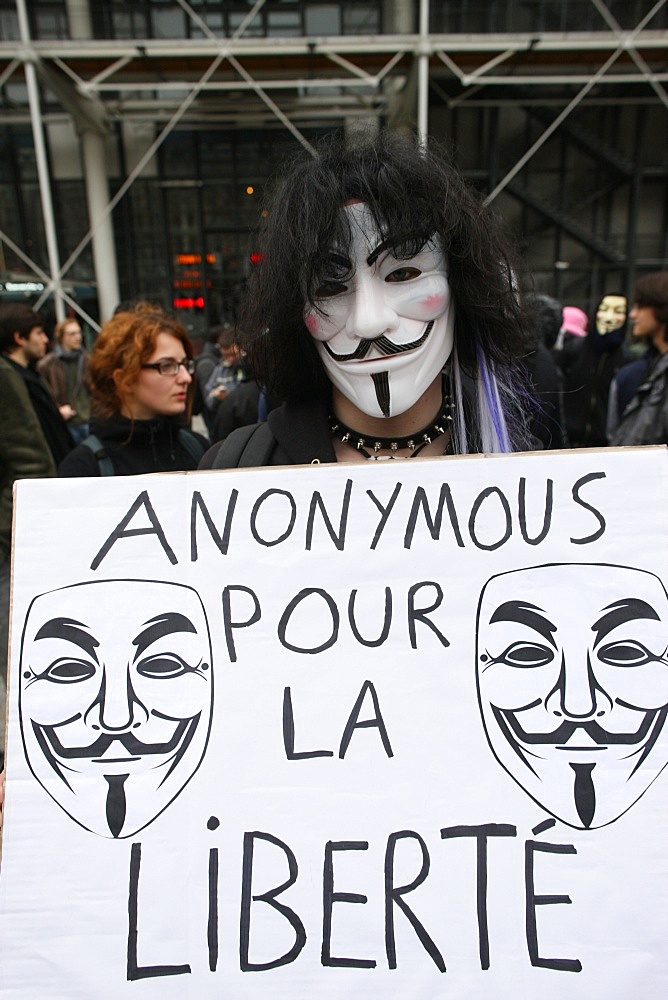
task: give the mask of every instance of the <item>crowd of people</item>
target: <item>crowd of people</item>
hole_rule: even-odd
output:
[[[590,318],[581,308],[522,290],[527,284],[508,238],[443,152],[426,151],[405,137],[383,132],[372,140],[324,143],[315,158],[306,154],[276,181],[264,218],[260,265],[253,270],[239,327],[214,327],[198,359],[183,325],[160,308],[144,301],[120,307],[102,329],[88,355],[75,317],[56,324],[51,352],[41,316],[26,305],[0,307],[0,671],[6,676],[13,483],[22,478],[122,475],[255,465],[391,460],[551,448],[668,443],[668,270],[641,276],[629,300],[617,289],[607,289]],[[192,407],[202,418],[207,436],[191,429]]]
[[[668,352],[668,270],[645,274],[636,282],[629,310],[627,297],[616,290],[603,295],[590,317],[579,307],[563,305],[547,295],[527,296],[543,346],[549,351],[558,380],[558,409],[561,416],[561,446],[574,448],[658,444],[668,444],[668,425],[662,409],[668,406],[668,387],[662,374],[668,363],[662,363],[662,356]]]

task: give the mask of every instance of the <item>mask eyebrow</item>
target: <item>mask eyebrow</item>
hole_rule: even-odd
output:
[[[385,239],[374,248],[366,259],[367,266],[371,266],[375,263],[379,256],[392,246],[392,241],[389,239]]]
[[[353,267],[351,260],[342,254],[338,253],[335,251],[330,251],[327,255],[328,263],[335,265],[337,267],[344,268],[348,273]]]
[[[178,632],[187,632],[196,633],[196,629],[192,622],[183,614],[172,612],[157,616],[145,623],[146,627],[131,643],[137,647],[135,659],[149,646],[161,637]]]
[[[510,621],[525,625],[538,632],[556,649],[556,643],[552,634],[557,628],[544,614],[540,608],[532,604],[518,600],[506,602],[499,606],[490,619],[490,624],[505,621]]]
[[[592,627],[592,631],[597,633],[594,643],[594,647],[613,629],[627,622],[642,619],[647,619],[661,621],[660,617],[656,611],[650,604],[639,598],[627,598],[606,606],[603,610],[608,612],[596,621]]]
[[[87,627],[83,623],[64,617],[59,617],[50,620],[42,625],[35,637],[35,641],[46,638],[57,638],[76,644],[98,662],[95,648],[101,644],[87,631]]]
[[[387,251],[395,251],[405,247],[408,252],[402,255],[397,259],[409,259],[419,254],[432,238],[421,233],[412,232],[404,235],[399,235],[389,236],[382,240],[371,252],[366,260],[367,266],[372,266],[381,254]]]

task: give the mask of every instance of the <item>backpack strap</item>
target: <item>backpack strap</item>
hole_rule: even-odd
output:
[[[196,468],[207,449],[207,448],[201,440],[187,428],[181,428],[178,432],[178,440],[180,444],[195,462]]]
[[[268,465],[270,457],[276,443],[274,436],[267,423],[245,426],[237,429],[228,436],[221,444],[211,465],[211,469],[220,469],[240,467],[259,467]]]
[[[115,472],[113,464],[99,438],[95,434],[90,434],[80,443],[91,451],[97,461],[99,473],[100,476],[113,476]]]
[[[92,451],[97,461],[100,476],[108,476],[115,475],[115,470],[112,462],[99,438],[91,433],[81,444]],[[196,467],[206,451],[204,443],[188,429],[182,428],[178,432],[178,440],[181,445],[194,461]]]

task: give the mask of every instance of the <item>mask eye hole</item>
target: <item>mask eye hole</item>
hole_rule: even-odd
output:
[[[617,667],[637,667],[659,659],[649,652],[643,644],[634,640],[615,642],[604,645],[598,651],[597,655],[599,660],[605,664]]]
[[[518,668],[534,668],[544,666],[551,662],[554,658],[554,651],[549,648],[538,643],[526,642],[514,642],[500,656],[493,658],[495,663],[501,663]]]
[[[405,266],[394,270],[385,277],[385,283],[403,283],[414,279],[422,274],[421,270],[415,267]]]
[[[137,665],[137,672],[142,676],[151,679],[171,679],[183,675],[187,672],[192,671],[192,668],[176,654],[172,653],[160,654],[146,658]]]
[[[335,279],[331,279],[329,280],[325,280],[317,287],[315,294],[315,299],[331,298],[344,293],[348,290],[347,285],[342,282]]]
[[[55,683],[66,684],[75,683],[89,679],[95,674],[95,667],[87,661],[64,657],[56,660],[51,664],[47,668],[40,676]]]

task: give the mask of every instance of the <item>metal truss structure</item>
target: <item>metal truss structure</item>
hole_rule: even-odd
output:
[[[32,40],[25,0],[16,0],[20,39],[0,42],[0,82],[5,98],[0,114],[0,128],[31,123],[51,273],[37,266],[18,234],[0,230],[0,237],[46,285],[45,295],[54,290],[62,312],[64,301],[80,311],[63,284],[75,259],[92,240],[103,313],[118,294],[118,284],[108,260],[113,256],[113,211],[170,134],[179,129],[286,128],[306,149],[311,146],[303,131],[380,120],[397,127],[415,127],[426,143],[430,134],[448,135],[468,112],[487,133],[479,144],[489,150],[485,162],[467,158],[490,203],[503,196],[503,208],[534,232],[553,231],[555,248],[570,240],[587,250],[587,266],[615,272],[628,286],[639,263],[634,216],[641,209],[643,176],[668,181],[668,32],[654,26],[668,0],[653,2],[633,28],[622,28],[603,0],[589,0],[600,19],[600,30],[574,32],[430,33],[430,1],[385,3],[390,24],[403,25],[408,12],[419,30],[371,36],[295,37],[249,37],[248,30],[268,0],[257,0],[231,37],[219,37],[188,0],[176,0],[201,37],[115,41],[92,39],[85,4],[70,1],[70,40]],[[51,198],[44,125],[72,119],[81,138],[91,227],[74,252],[61,262]],[[618,217],[612,228],[626,233],[622,247],[577,210],[588,190],[584,179],[571,206],[545,193],[538,174],[527,180],[541,150],[556,137],[580,159],[579,175],[586,174],[583,157],[595,158],[599,198]],[[103,151],[104,136],[120,121],[154,126],[154,140],[110,200]],[[653,142],[664,150],[646,165],[627,142],[589,132],[586,124],[598,115],[616,114],[628,140],[629,116],[646,115]],[[665,267],[668,200],[665,192],[656,217],[657,243],[641,266]],[[620,186],[629,189],[621,219],[618,196]],[[513,135],[504,140],[504,116],[512,116]]]

